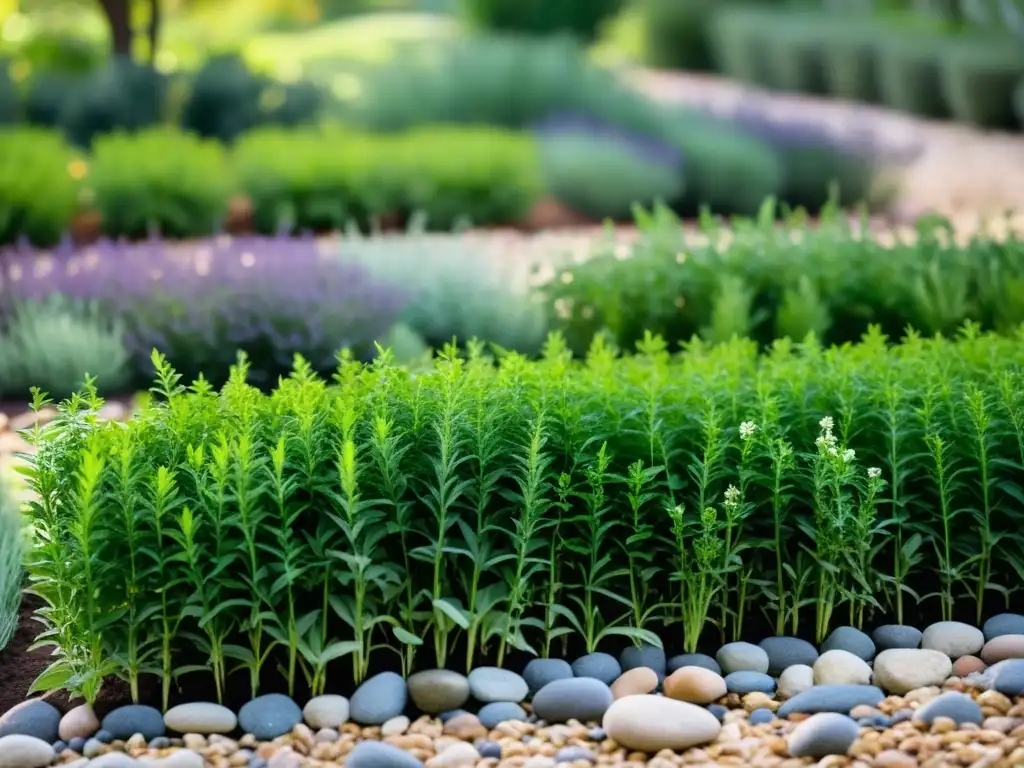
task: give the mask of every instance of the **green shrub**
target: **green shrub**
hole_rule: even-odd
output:
[[[531,655],[592,651],[635,640],[661,645],[658,631],[683,632],[683,649],[692,653],[715,622],[715,642],[742,637],[748,617],[761,608],[777,634],[797,634],[808,625],[820,642],[834,625],[900,621],[926,601],[945,619],[969,611],[975,621],[1007,607],[1017,578],[1015,549],[1001,545],[1021,529],[1018,425],[1024,417],[1024,340],[983,335],[969,327],[957,341],[911,338],[894,348],[876,331],[859,344],[824,350],[814,339],[778,345],[761,357],[752,342],[734,339],[712,348],[697,341],[671,356],[661,338],[646,336],[635,356],[619,359],[607,345],[595,341],[585,363],[571,360],[556,335],[535,364],[509,354],[496,364],[474,343],[464,358],[448,348],[431,369],[409,373],[380,356],[371,366],[343,360],[330,387],[303,363],[268,396],[248,386],[241,366],[218,395],[202,382],[189,392],[159,357],[154,399],[125,427],[88,418],[99,403],[91,393],[64,405],[30,465],[30,485],[50,492],[29,507],[37,531],[29,568],[56,651],[43,688],[64,687],[94,702],[103,674],[123,675],[136,693],[142,652],[150,648],[167,697],[177,669],[205,670],[219,700],[237,668],[257,695],[262,671],[281,665],[292,693],[303,672],[316,696],[339,674],[364,680],[389,648],[401,656],[401,670],[505,662],[513,648]],[[237,666],[229,661],[242,654],[255,662]]]
[[[133,132],[160,122],[163,118],[168,87],[167,78],[149,66],[117,58],[105,67],[91,74],[73,91],[61,114],[61,125],[69,139],[79,147],[89,148],[97,136],[118,131]]]
[[[824,224],[813,230],[802,229],[800,216],[777,228],[774,208],[766,204],[757,222],[735,221],[727,239],[710,219],[703,223],[703,238],[687,237],[675,216],[663,208],[639,216],[640,238],[627,259],[610,247],[580,265],[564,267],[542,290],[558,328],[576,352],[586,349],[595,333],[608,333],[621,348],[631,348],[648,328],[679,344],[716,327],[715,317],[733,316],[741,333],[766,348],[774,342],[780,329],[807,326],[825,333],[822,342],[840,344],[857,340],[873,323],[894,339],[911,327],[925,334],[951,334],[967,320],[1004,333],[1013,333],[1024,316],[1024,300],[1019,287],[1024,275],[1024,241],[1012,238],[998,244],[979,237],[965,247],[945,243],[929,228],[912,243],[902,242],[888,247],[871,235],[852,230],[830,207],[821,214]],[[571,314],[556,310],[572,305]]]
[[[822,41],[822,19],[817,13],[806,16],[783,13],[774,23],[768,22],[762,29],[762,45],[765,52],[766,75],[771,85],[781,90],[811,94],[828,94],[828,84],[826,80],[826,47]]]
[[[57,133],[33,128],[0,129],[0,244],[10,244],[24,236],[37,245],[48,246],[58,242],[71,223],[78,206],[79,181],[74,177],[74,154]]]
[[[656,201],[673,202],[679,198],[683,189],[683,170],[675,164],[665,164],[656,157],[646,157],[636,148],[615,137],[561,131],[540,136],[539,142],[546,187],[555,198],[570,208],[592,220],[612,219],[618,221],[631,218],[633,204],[650,205]]]
[[[401,56],[384,65],[371,69],[363,80],[360,96],[347,105],[343,113],[349,123],[375,131],[396,131],[425,125],[448,124],[488,125],[526,130],[555,113],[571,112],[642,133],[658,136],[664,122],[662,107],[620,81],[615,74],[590,63],[583,48],[565,38],[539,39],[507,35],[474,37],[405,46]]]
[[[105,316],[99,304],[73,301],[55,293],[44,299],[30,299],[16,302],[0,331],[0,395],[21,399],[29,397],[31,387],[37,387],[57,398],[68,396],[81,386],[87,374],[96,378],[98,386],[105,392],[121,394],[130,380],[129,356],[124,343],[124,330],[120,323]]]
[[[464,217],[478,224],[515,221],[525,214],[541,192],[536,149],[529,137],[493,128],[427,128],[386,137],[340,130],[256,130],[240,139],[233,156],[241,188],[252,199],[254,222],[258,231],[270,234],[283,228],[320,231],[343,229],[352,221],[364,226],[374,217],[423,211],[432,228],[447,230]]]
[[[24,569],[23,565],[26,539],[21,512],[3,478],[0,478],[0,653],[13,637],[19,625],[21,597],[24,580]]]
[[[658,68],[703,71],[713,69],[714,64],[710,42],[710,21],[715,5],[714,0],[695,0],[681,3],[676,0],[643,0],[640,4],[644,20],[646,64]]]
[[[477,338],[526,355],[537,355],[547,332],[547,319],[543,308],[528,291],[528,265],[518,255],[514,260],[495,254],[484,245],[462,234],[425,233],[423,217],[417,217],[406,234],[377,234],[366,236],[350,230],[339,244],[342,260],[362,265],[377,281],[411,292],[411,297],[400,318],[402,324],[435,349],[440,349],[455,338],[463,342]]]
[[[949,116],[949,110],[943,95],[940,68],[942,49],[949,41],[935,34],[921,39],[907,39],[906,35],[882,40],[878,46],[878,70],[880,94],[884,103],[894,109],[928,118],[940,118]]]
[[[225,153],[220,145],[167,127],[158,127],[132,134],[118,133],[101,137],[96,141],[90,172],[90,185],[96,208],[101,213],[105,232],[117,236],[140,237],[156,232],[178,238],[198,236],[217,231],[225,216],[234,187]]]
[[[689,215],[696,214],[703,206],[722,214],[751,214],[757,211],[765,199],[778,193],[784,180],[783,169],[778,156],[767,145],[729,121],[685,109],[672,111],[673,118],[666,133],[671,144],[683,153],[685,188],[680,210]]]
[[[554,2],[547,0],[461,0],[462,10],[470,22],[484,29],[508,32],[535,34],[570,33],[585,41],[596,38],[602,24],[617,13],[623,4],[623,0],[561,0]]]
[[[524,220],[543,190],[539,156],[534,140],[527,134],[486,127],[467,127],[462,128],[428,127],[414,130],[379,143],[376,160],[392,180],[400,180],[401,184],[394,187],[402,214],[423,213],[432,230],[450,230],[462,220],[477,225],[515,223]]]
[[[320,93],[310,85],[277,83],[250,70],[242,58],[234,54],[226,54],[210,58],[193,78],[180,118],[182,127],[206,138],[214,138],[226,143],[232,142],[242,134],[260,125],[297,125],[313,121],[320,109]]]
[[[825,67],[825,80],[828,91],[832,96],[843,99],[868,103],[877,103],[881,100],[877,59],[877,41],[880,33],[878,26],[874,21],[861,18],[837,16],[826,20],[827,27],[822,30],[821,42]]]
[[[766,37],[763,31],[765,25],[771,25],[774,15],[778,13],[778,9],[767,9],[755,6],[744,5],[720,4],[711,21],[711,38],[713,56],[719,71],[730,77],[745,83],[769,87],[776,86],[769,63],[769,55],[765,43]]]
[[[1024,129],[1024,78],[1022,78],[1014,92],[1014,105],[1021,128]]]
[[[983,37],[967,37],[951,38],[942,53],[942,83],[943,93],[953,115],[960,121],[986,128],[996,129],[1017,128],[1013,104],[1013,93],[1024,70],[1024,49],[1018,40],[990,36]]]
[[[31,77],[25,91],[24,104],[25,118],[32,125],[49,128],[57,128],[61,126],[62,116],[65,106],[73,97],[74,92],[82,87],[85,80],[82,76],[62,73],[41,73]]]

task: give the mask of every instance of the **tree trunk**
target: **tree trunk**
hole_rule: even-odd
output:
[[[131,57],[132,50],[133,34],[131,20],[131,0],[99,0],[110,29],[112,50],[115,56]]]

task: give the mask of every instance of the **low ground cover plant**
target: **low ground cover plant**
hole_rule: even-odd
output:
[[[714,347],[693,340],[678,354],[650,335],[626,358],[598,338],[584,360],[574,360],[555,334],[536,363],[512,353],[494,361],[479,343],[441,351],[432,368],[411,373],[382,353],[369,365],[343,353],[330,382],[317,378],[304,360],[268,395],[247,384],[244,359],[219,393],[202,379],[188,386],[157,352],[152,397],[125,427],[96,420],[101,401],[91,388],[61,405],[57,420],[26,435],[38,448],[26,475],[35,494],[28,516],[39,533],[27,560],[56,657],[35,689],[67,688],[92,702],[104,675],[123,676],[137,697],[140,676],[160,677],[165,703],[181,676],[205,674],[221,697],[234,670],[257,692],[262,672],[278,668],[289,687],[322,692],[340,677],[358,680],[391,658],[406,672],[416,666],[472,665],[483,657],[505,665],[513,653],[548,655],[642,641],[694,650],[708,636],[741,637],[752,622],[766,622],[781,634],[813,633],[820,642],[833,624],[905,619],[929,605],[944,618],[1004,607],[1016,592],[1024,563],[1020,474],[1024,466],[1024,334],[1000,338],[968,325],[955,340],[910,337],[894,347],[875,328],[859,344],[825,349],[810,336],[803,343],[779,342],[764,356],[753,342],[735,339]]]
[[[677,217],[665,207],[638,211],[639,239],[627,252],[612,243],[598,244],[591,258],[578,265],[569,258],[540,290],[548,302],[553,322],[577,353],[585,351],[595,333],[607,332],[621,348],[631,348],[649,328],[676,344],[697,335],[709,342],[728,341],[733,335],[752,338],[765,349],[777,338],[801,339],[810,331],[829,344],[856,341],[871,324],[878,324],[889,337],[898,338],[909,326],[928,335],[953,333],[966,319],[978,322],[983,328],[1011,334],[1024,319],[1024,243],[1016,234],[1000,239],[981,232],[966,243],[958,243],[948,222],[936,218],[922,219],[914,237],[883,237],[852,223],[833,206],[826,207],[816,227],[807,227],[804,213],[791,214],[782,226],[777,226],[775,205],[768,200],[757,219],[733,219],[727,228],[716,218],[704,216],[699,234],[687,234]]]

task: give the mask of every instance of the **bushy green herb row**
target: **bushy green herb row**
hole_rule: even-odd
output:
[[[11,494],[7,479],[0,473],[0,652],[4,649],[14,636],[19,624],[19,615],[24,578],[23,560],[26,538],[18,504]]]
[[[304,363],[268,397],[246,384],[244,362],[219,394],[201,381],[186,390],[158,355],[154,397],[128,425],[97,423],[94,392],[72,399],[53,424],[35,433],[28,477],[38,498],[29,512],[37,533],[28,566],[57,657],[37,688],[69,687],[92,701],[105,674],[121,674],[137,694],[140,674],[161,675],[167,697],[175,675],[204,669],[222,695],[230,670],[247,669],[255,691],[262,669],[279,665],[292,686],[304,678],[314,693],[329,687],[343,656],[357,681],[391,648],[403,665],[472,665],[485,655],[501,665],[513,649],[546,655],[594,649],[619,636],[693,649],[712,633],[738,638],[761,611],[778,633],[812,629],[819,641],[834,623],[903,620],[920,603],[932,603],[943,616],[1001,608],[1021,585],[1024,457],[1024,336],[990,337],[968,326],[957,341],[910,339],[894,347],[875,332],[858,345],[829,349],[780,341],[766,357],[748,340],[708,347],[696,341],[674,356],[659,339],[647,337],[635,356],[621,358],[598,339],[585,361],[573,361],[559,337],[551,337],[540,362],[508,354],[496,364],[474,343],[465,359],[447,348],[429,370],[411,373],[381,357],[370,367],[342,358],[332,384],[315,378]]]
[[[812,332],[827,344],[856,341],[872,323],[896,339],[910,326],[926,335],[951,334],[969,318],[987,329],[1011,334],[1024,320],[1024,243],[1009,222],[994,221],[965,241],[946,219],[925,217],[914,231],[881,234],[852,223],[832,206],[812,228],[801,213],[777,226],[775,205],[768,200],[756,220],[733,219],[727,229],[712,217],[703,217],[699,234],[685,231],[675,214],[663,207],[636,212],[640,235],[626,255],[615,244],[597,244],[592,257],[582,264],[564,263],[542,289],[554,328],[564,333],[572,349],[582,355],[596,332],[609,332],[619,346],[631,348],[649,328],[674,344],[698,334],[707,342],[727,341],[735,335],[768,345],[778,338],[800,339]]]
[[[131,134],[110,134],[96,140],[90,156],[82,158],[54,132],[37,129],[14,129],[0,133],[0,243],[15,242],[22,234],[38,245],[52,245],[69,230],[79,209],[98,211],[105,232],[112,237],[142,237],[155,232],[171,237],[193,237],[214,233],[225,223],[233,196],[244,195],[252,201],[252,227],[264,234],[302,230],[339,230],[354,221],[364,225],[370,218],[423,212],[432,228],[444,230],[465,219],[481,224],[520,221],[543,192],[539,155],[532,139],[524,134],[484,127],[416,128],[397,135],[373,135],[342,129],[261,129],[250,132],[229,151],[219,143],[162,126]]]

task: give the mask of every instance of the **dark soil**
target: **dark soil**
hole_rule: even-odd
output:
[[[28,698],[27,693],[35,679],[46,669],[50,662],[50,648],[44,648],[28,651],[43,628],[33,617],[33,612],[41,604],[37,597],[26,597],[21,606],[19,627],[15,635],[3,651],[0,651],[0,714]],[[60,709],[67,707],[68,697],[62,693],[44,697]]]

